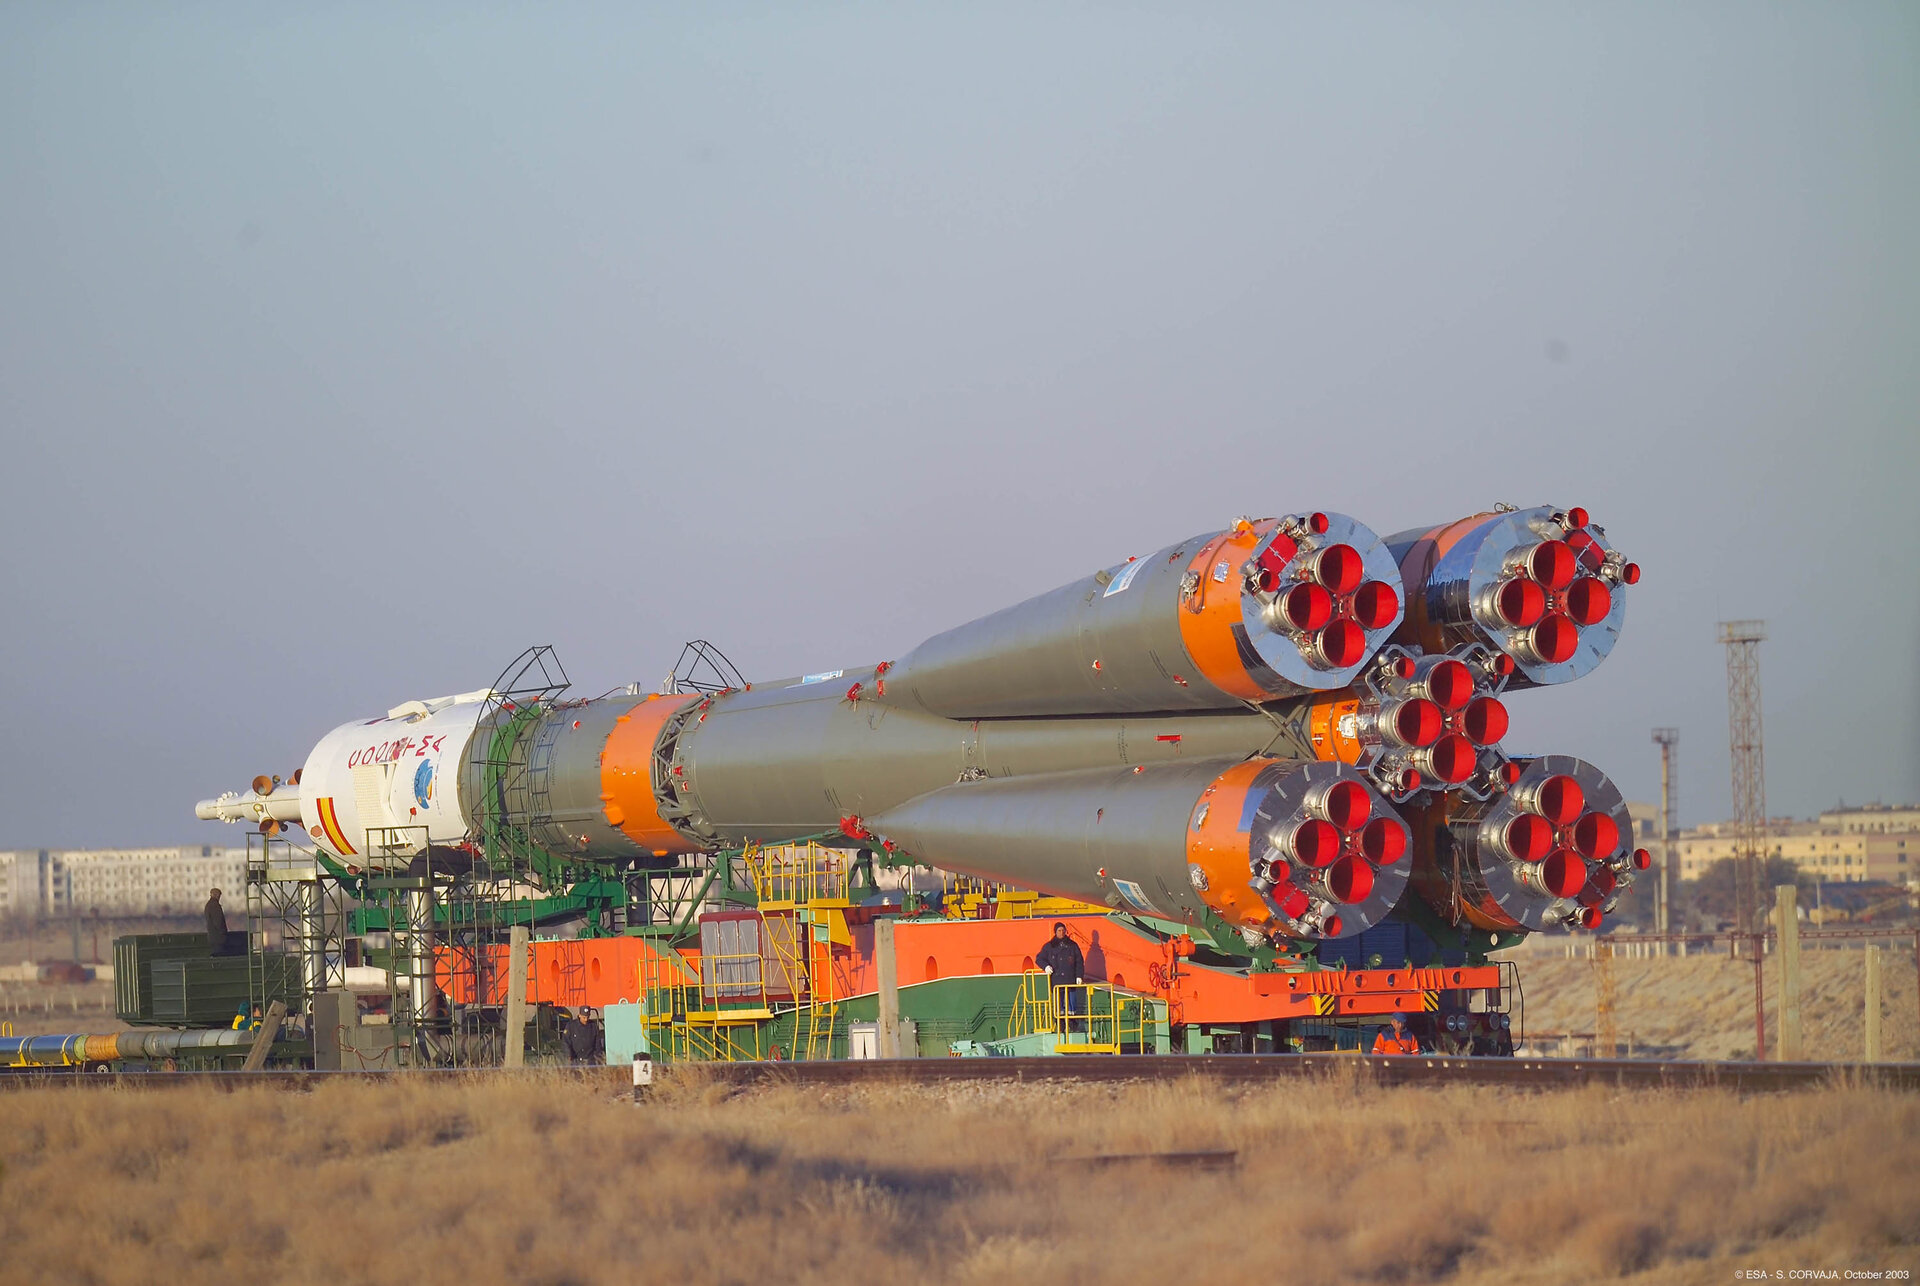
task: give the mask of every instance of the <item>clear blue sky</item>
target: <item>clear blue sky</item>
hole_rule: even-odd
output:
[[[1584,682],[1514,700],[1513,747],[1587,755],[1644,798],[1658,783],[1652,725],[1680,726],[1684,818],[1728,808],[1722,617],[1763,617],[1769,794],[1776,813],[1920,795],[1920,584],[1911,537],[1920,454],[1920,11],[1911,4],[1188,6],[83,6],[0,7],[0,637],[0,847],[238,839],[190,817],[195,799],[298,764],[326,727],[406,700],[482,686],[526,643],[554,642],[584,692],[662,676],[686,637],[711,637],[761,679],[897,655],[931,632],[1242,514],[1336,507],[1388,531],[1505,502],[1583,504],[1646,569],[1615,656]]]

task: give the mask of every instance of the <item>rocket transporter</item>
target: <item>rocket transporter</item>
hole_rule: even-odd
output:
[[[1627,844],[1632,828],[1620,793],[1598,768],[1567,756],[1510,754],[1503,745],[1513,693],[1583,677],[1611,651],[1638,573],[1580,508],[1490,511],[1382,538],[1350,516],[1312,511],[1234,523],[1115,565],[929,639],[904,656],[860,667],[698,692],[622,693],[585,700],[485,691],[406,704],[328,732],[296,774],[198,804],[197,814],[298,836],[349,869],[484,848],[504,837],[574,865],[641,870],[740,845],[814,841],[868,850],[888,865],[926,865],[1206,930],[1212,938],[1299,952],[1363,932],[1414,899],[1446,923],[1504,938],[1562,922],[1595,928],[1649,858]]]

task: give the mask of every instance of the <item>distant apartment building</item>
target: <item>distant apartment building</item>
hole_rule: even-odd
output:
[[[1920,805],[1889,806],[1874,804],[1854,808],[1840,807],[1822,812],[1819,818],[1821,824],[1848,834],[1882,834],[1906,832],[1920,832]]]
[[[1810,822],[1784,818],[1768,821],[1767,853],[1793,862],[1807,877],[1830,882],[1884,881],[1894,883],[1920,883],[1920,806],[1872,806],[1829,810]],[[1712,863],[1735,855],[1734,823],[1719,822],[1684,830],[1677,841],[1681,879],[1697,879]]]
[[[205,902],[210,888],[219,886],[237,903],[244,895],[246,850],[206,846],[95,850],[18,850],[0,853],[0,909],[8,913],[63,917],[71,912],[111,914],[176,914],[196,911]]]

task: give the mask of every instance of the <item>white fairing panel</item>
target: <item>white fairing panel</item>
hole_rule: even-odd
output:
[[[302,770],[302,823],[315,843],[349,862],[375,855],[417,854],[427,844],[454,844],[466,838],[469,826],[459,778],[477,722],[486,708],[483,693],[431,702],[411,702],[400,713],[342,725],[328,733],[314,748]]]

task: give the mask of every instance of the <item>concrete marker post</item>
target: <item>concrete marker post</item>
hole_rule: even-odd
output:
[[[895,922],[892,916],[883,916],[874,920],[878,994],[877,1057],[881,1059],[897,1059],[901,1057],[897,973],[897,956],[895,944]]]
[[[632,1064],[632,1090],[633,1102],[637,1104],[643,1102],[650,1096],[653,1085],[653,1065],[650,1055],[645,1052],[635,1052]]]
[[[1882,1002],[1882,947],[1869,944],[1865,949],[1864,1026],[1864,1061],[1869,1064],[1879,1063],[1883,1057],[1881,1016]]]
[[[525,1057],[526,1001],[529,948],[529,932],[526,925],[510,925],[506,1012],[505,1017],[505,1045],[504,1066],[508,1068],[522,1068]]]
[[[1800,1061],[1803,1056],[1801,1034],[1801,1002],[1800,942],[1798,930],[1796,885],[1783,884],[1776,887],[1776,908],[1781,982],[1779,1059],[1787,1062]]]

